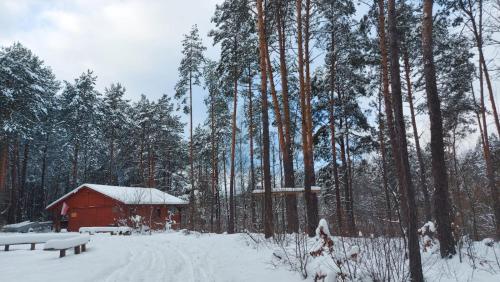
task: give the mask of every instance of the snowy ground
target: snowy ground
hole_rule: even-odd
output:
[[[230,235],[198,234],[184,235],[179,232],[148,235],[116,236],[101,234],[92,236],[86,253],[74,255],[72,250],[68,251],[66,257],[58,258],[59,252],[43,251],[43,244],[37,245],[36,251],[29,251],[30,245],[11,246],[11,251],[7,252],[0,250],[0,282],[47,281],[55,282],[62,281],[187,281],[302,281],[298,273],[289,271],[285,268],[274,269],[269,262],[272,255],[272,250],[265,248],[257,248],[248,245],[245,235]]]
[[[317,259],[308,258],[308,278],[303,280],[299,272],[291,271],[291,265],[278,257],[294,259],[295,247],[293,240],[285,247],[271,241],[265,241],[262,235],[253,234],[252,238],[244,234],[224,235],[192,233],[186,236],[182,231],[149,235],[113,236],[105,234],[92,235],[86,254],[74,255],[70,249],[65,258],[59,258],[57,251],[42,251],[43,244],[37,245],[36,251],[29,251],[30,245],[12,246],[8,253],[0,249],[0,282],[49,281],[180,281],[185,282],[200,281],[313,281],[314,269]],[[461,263],[458,255],[450,260],[441,260],[436,250],[422,253],[424,274],[427,281],[478,281],[482,282],[500,281],[500,243],[488,247],[482,242],[476,242],[468,247],[464,246]],[[350,261],[351,270],[356,272],[354,281],[372,281],[373,274],[384,273],[385,258],[389,254],[392,258],[391,269],[395,270],[399,267],[405,268],[406,262],[395,253],[380,253],[380,243],[387,242],[382,238],[346,238],[334,237],[335,256],[341,259],[354,245],[359,246],[359,260],[355,263]],[[310,238],[305,249],[312,250],[317,249],[318,240]],[[327,257],[318,259],[330,264],[332,260]],[[399,275],[406,278],[392,279],[392,281],[407,280],[406,275]],[[284,256],[286,248],[291,248],[291,252]],[[13,235],[0,232],[0,236]],[[390,242],[400,242],[390,238]]]

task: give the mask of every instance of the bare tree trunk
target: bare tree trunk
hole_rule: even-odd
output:
[[[351,234],[354,234],[356,228],[354,212],[354,205],[352,181],[353,178],[352,173],[352,165],[350,153],[349,138],[349,129],[348,124],[347,117],[345,117],[345,126],[346,147],[347,164],[348,192],[349,190],[348,203],[347,201],[348,207],[347,211],[349,225],[350,225]]]
[[[253,78],[251,76],[249,79],[248,88],[249,102],[248,106],[249,118],[248,116],[249,122],[249,133],[250,167],[250,185],[251,183],[250,191],[253,191],[255,188],[255,179],[254,156],[254,150],[253,135],[254,131],[253,110],[253,101],[252,82]],[[255,198],[252,192],[251,197],[251,222],[252,230],[255,230],[256,226]],[[251,71],[249,68],[249,75]]]
[[[270,166],[269,143],[269,127],[268,108],[267,85],[266,60],[265,47],[266,49],[266,35],[263,9],[262,4],[262,0],[257,0],[258,21],[260,62],[261,79],[262,125],[262,155],[263,163],[264,185],[264,231],[266,239],[273,236],[273,219],[272,200],[271,189]]]
[[[333,181],[335,192],[336,204],[337,226],[338,226],[339,234],[342,234],[342,213],[341,200],[339,179],[337,161],[336,137],[335,118],[335,100],[334,96],[335,92],[336,67],[335,42],[335,35],[333,31],[331,34],[331,45],[332,51],[330,67],[330,82],[329,111],[329,122],[331,138],[332,162],[332,167]]]
[[[380,152],[381,156],[382,166],[382,172],[383,188],[385,196],[386,206],[386,215],[388,220],[392,223],[392,214],[389,188],[387,172],[387,166],[385,141],[384,139],[385,125],[384,120],[382,114],[382,89],[378,96],[378,112],[379,134]],[[389,229],[390,233],[391,231],[390,227]]]
[[[115,139],[114,135],[115,135],[114,129],[112,129],[110,144],[110,149],[109,168],[108,183],[112,184],[116,184],[116,178],[114,174],[114,169],[115,149]]]
[[[285,32],[286,34],[285,18],[280,7],[277,14],[278,35],[279,49],[280,71],[282,94],[282,99],[284,122],[284,145],[282,149],[283,153],[284,183],[286,187],[295,187],[295,180],[293,160],[293,152],[292,148],[293,140],[291,137],[291,127],[288,92],[288,71],[286,63],[286,43]],[[296,195],[286,195],[287,227],[287,232],[290,233],[299,231],[297,204],[297,199]]]
[[[189,154],[190,170],[190,186],[191,184],[190,191],[190,223],[189,228],[194,231],[194,216],[196,207],[195,207],[194,184],[194,175],[193,152],[193,120],[192,115],[193,117],[192,110],[193,110],[192,103],[192,74],[190,71],[189,78],[189,97],[190,129],[190,146],[189,150],[190,150]]]
[[[142,126],[141,131],[141,135],[139,157],[139,170],[141,185],[146,185],[144,178],[144,170],[145,172],[144,163],[144,155],[145,131],[144,126]]]
[[[475,1],[467,1],[467,6],[464,2],[464,0],[460,0],[459,4],[464,13],[467,15],[471,24],[479,55],[479,63],[482,69],[487,86],[496,128],[498,136],[500,136],[500,124],[499,117],[496,106],[494,98],[494,94],[490,77],[486,62],[484,57],[483,48],[483,39],[482,35],[483,29],[482,23],[483,11],[483,0]],[[478,4],[478,8],[473,8],[474,4]],[[478,16],[479,23],[476,23],[476,16]]]
[[[226,213],[226,220],[228,224],[229,222],[229,206],[228,199],[227,180],[227,173],[226,164],[227,160],[226,156],[227,150],[226,145],[224,142],[223,157],[223,168],[224,176],[223,174],[224,182],[225,199]]]
[[[305,8],[304,29],[304,53],[305,75],[306,102],[307,114],[307,132],[309,151],[309,164],[308,169],[310,176],[310,186],[316,185],[315,181],[313,137],[312,110],[311,78],[310,71],[310,53],[309,42],[311,37],[310,32],[311,2],[311,0],[306,0]],[[318,200],[316,193],[309,193],[310,200],[311,204],[308,218],[309,230],[309,236],[315,236],[315,230],[319,220]],[[307,190],[310,189],[305,184],[305,194],[308,194]]]
[[[217,155],[215,141],[216,143],[215,112],[214,108],[215,100],[215,96],[212,92],[210,95],[210,103],[211,125],[211,193],[212,191],[211,197],[212,201],[211,202],[211,207],[210,228],[213,233],[214,217],[214,207],[216,199],[216,190],[218,190],[218,187],[216,187],[216,177]]]
[[[349,189],[349,179],[348,174],[347,163],[345,141],[345,134],[342,134],[339,136],[340,154],[342,166],[342,173],[344,197],[344,207],[345,211],[346,225],[345,231],[346,231],[348,235],[353,235],[353,229],[351,224],[346,224],[351,221],[348,219],[349,215],[349,194],[350,196]],[[341,117],[340,122],[340,128],[343,129],[343,120]]]
[[[487,124],[486,119],[486,110],[485,106],[482,65],[480,64],[479,68],[480,88],[480,97],[481,113],[483,125],[483,150],[485,159],[486,169],[486,174],[488,182],[488,187],[490,191],[493,210],[495,215],[496,239],[498,242],[500,239],[500,208],[499,197],[497,188],[495,180],[495,175],[490,148],[488,132]]]
[[[416,122],[412,91],[412,85],[410,77],[411,70],[410,69],[408,54],[408,50],[406,48],[403,52],[403,57],[405,73],[405,77],[407,86],[408,101],[410,109],[411,120],[413,132],[418,163],[419,163],[419,176],[420,184],[424,198],[424,212],[426,221],[431,221],[432,217],[431,215],[432,213],[430,201],[430,196],[425,178],[426,172],[425,166],[421,150],[419,137]]]
[[[396,137],[396,132],[394,122],[393,102],[389,90],[388,54],[385,31],[385,23],[384,0],[378,0],[379,14],[378,18],[379,24],[379,46],[381,54],[382,81],[384,97],[384,105],[392,155],[393,156],[394,166],[398,180],[399,186],[399,202],[401,218],[404,224],[406,224],[407,216],[407,200],[405,190],[404,192],[402,182],[404,181],[402,160],[399,156],[399,148],[400,144]]]
[[[19,208],[18,204],[19,182],[19,142],[18,137],[15,137],[13,145],[11,161],[11,180],[10,203],[10,207],[8,215],[8,223],[14,223],[19,220],[17,211]]]
[[[19,197],[20,207],[18,210],[18,218],[20,219],[24,218],[23,214],[26,215],[27,211],[27,205],[29,197],[29,196],[26,192],[26,186],[27,170],[28,166],[29,158],[30,145],[28,141],[26,141],[23,147],[24,147],[23,152],[23,159],[21,169],[21,176],[19,188]]]
[[[2,137],[1,139],[0,137],[0,191],[4,191],[6,187],[6,182],[7,173],[9,158],[9,146],[7,141],[6,138]]]
[[[294,183],[293,158],[291,158],[290,146],[286,142],[280,107],[274,82],[274,77],[268,47],[266,41],[266,50],[267,73],[268,73],[273,105],[277,127],[280,151],[283,158],[285,181],[285,187],[295,187]],[[287,231],[288,233],[297,232],[298,230],[297,204],[295,195],[287,195],[285,197],[287,209],[287,220],[288,226]]]
[[[235,173],[235,157],[236,135],[236,130],[237,126],[236,125],[237,103],[237,93],[238,89],[237,78],[234,78],[234,91],[233,102],[232,125],[232,136],[231,141],[230,170],[229,205],[230,205],[229,209],[230,213],[229,212],[228,233],[232,235],[235,231],[234,220],[235,220],[234,209]]]
[[[403,112],[400,75],[398,36],[398,32],[396,24],[396,17],[395,0],[388,0],[388,20],[391,61],[391,80],[392,98],[395,121],[395,129],[397,142],[399,145],[399,157],[402,170],[400,185],[402,189],[402,193],[406,193],[407,204],[402,206],[402,210],[406,210],[408,239],[410,274],[412,281],[423,281],[423,277],[420,254],[419,242],[417,232],[417,211],[415,203],[415,196],[414,189],[411,178],[407,147],[406,132]]]
[[[75,142],[72,163],[72,174],[71,178],[70,187],[71,189],[75,188],[77,182],[78,174],[78,163],[79,153],[80,143],[78,139]]]
[[[314,182],[314,167],[311,167],[312,161],[311,148],[310,141],[312,141],[310,137],[309,122],[310,114],[309,103],[309,88],[308,84],[309,80],[307,77],[308,73],[306,69],[306,79],[304,76],[304,66],[310,65],[304,57],[304,55],[309,51],[308,48],[303,46],[302,29],[302,0],[298,0],[296,4],[297,22],[298,59],[299,82],[300,96],[300,105],[302,117],[301,122],[301,129],[303,144],[304,172],[304,194],[306,206],[306,210],[307,232],[311,237],[315,235],[315,229],[317,222],[317,205],[315,205],[315,196],[311,191],[311,187]],[[308,38],[308,18],[309,11],[306,6],[306,15],[305,26],[306,26],[305,43],[307,46]],[[309,0],[306,0],[306,5],[308,7]]]
[[[422,22],[422,43],[424,67],[424,76],[426,85],[427,101],[429,110],[431,138],[432,171],[434,186],[434,210],[438,231],[440,243],[440,252],[442,257],[448,257],[456,254],[454,238],[452,234],[450,217],[451,209],[449,200],[448,181],[445,158],[443,135],[441,111],[440,103],[437,86],[433,54],[433,44],[432,37],[433,21],[432,14],[433,0],[424,0],[423,12],[424,16]]]
[[[240,193],[241,197],[239,198],[243,200],[243,206],[241,210],[242,212],[242,223],[241,228],[243,228],[243,230],[247,230],[246,221],[246,207],[245,203],[246,193],[244,180],[245,178],[243,160],[243,138],[242,134],[240,134],[239,139],[239,149],[240,163],[239,161],[240,167]],[[237,204],[235,204],[234,211],[235,216],[236,220],[236,224],[235,229],[237,233],[239,230],[238,226],[240,226],[238,223],[238,210],[236,207]],[[241,122],[240,128],[243,128],[243,122]]]

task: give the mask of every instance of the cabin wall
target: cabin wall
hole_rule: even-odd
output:
[[[180,227],[180,212],[175,208],[171,208],[172,216],[170,217],[169,207],[165,205],[126,205],[107,196],[85,187],[49,209],[52,213],[55,227],[59,231],[61,227],[73,232],[77,232],[80,227],[109,226],[129,226],[135,228],[142,226],[149,226],[154,230],[159,230],[165,228],[166,221],[170,218],[178,223],[172,226],[175,230]],[[63,203],[67,204],[69,208],[66,216],[62,217],[61,214]],[[61,219],[64,224],[61,225]],[[67,227],[65,225],[67,219]]]
[[[67,220],[67,226],[61,226],[66,228],[70,231],[78,231],[80,227],[103,226],[114,226],[118,224],[117,219],[119,219],[123,204],[102,194],[98,193],[93,190],[84,187],[74,194],[51,208],[56,226],[57,230],[58,220]],[[62,209],[63,203],[66,203],[69,207],[67,215],[63,217],[60,214]]]

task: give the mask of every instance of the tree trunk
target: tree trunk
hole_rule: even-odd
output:
[[[384,120],[382,114],[382,89],[378,96],[378,112],[379,134],[380,152],[381,156],[382,168],[382,172],[383,188],[385,196],[386,206],[386,215],[388,220],[392,223],[392,214],[390,196],[389,186],[388,182],[387,169],[386,150],[384,136],[385,129],[385,125]],[[388,228],[389,232],[392,232],[391,228]]]
[[[494,98],[494,94],[490,77],[486,62],[484,57],[483,48],[483,35],[482,37],[483,27],[482,21],[483,13],[483,2],[484,1],[480,0],[476,2],[468,1],[466,6],[463,0],[460,0],[459,4],[464,13],[467,15],[472,26],[472,30],[478,51],[479,57],[479,64],[482,68],[483,73],[485,78],[489,94],[493,115],[498,136],[500,136],[500,124],[499,117],[496,106]],[[475,9],[473,6],[476,3],[480,6]],[[476,23],[476,14],[479,18],[479,23]]]
[[[309,126],[310,113],[309,104],[309,88],[308,83],[310,80],[307,76],[309,74],[307,70],[309,64],[304,56],[308,57],[308,48],[303,46],[302,29],[302,0],[298,0],[296,4],[297,22],[298,59],[300,105],[302,118],[301,121],[301,129],[303,146],[304,172],[304,194],[306,206],[306,212],[307,232],[311,237],[315,235],[315,230],[317,223],[317,201],[315,196],[311,191],[311,187],[314,182],[314,168],[312,164],[311,140]],[[305,45],[308,45],[308,28],[309,0],[306,0],[305,37]],[[306,66],[306,78],[304,76],[304,66]]]
[[[226,216],[226,220],[228,224],[229,222],[229,208],[228,199],[227,180],[227,173],[226,164],[227,160],[226,155],[227,152],[226,143],[224,143],[223,158],[223,174],[224,184],[225,200]]]
[[[237,78],[234,78],[234,91],[233,102],[232,125],[232,136],[231,140],[230,171],[230,175],[229,198],[229,217],[228,228],[227,232],[232,235],[235,231],[234,220],[235,220],[234,209],[235,173],[235,157],[236,135],[236,130],[237,126],[236,125],[237,103],[237,90],[238,92],[237,83]]]
[[[424,0],[423,12],[424,16],[422,22],[422,43],[424,67],[424,75],[426,86],[427,102],[429,111],[431,140],[432,171],[434,186],[434,210],[438,231],[440,243],[440,252],[442,257],[448,257],[456,254],[454,238],[452,234],[450,214],[451,210],[449,199],[448,184],[448,179],[446,167],[443,136],[442,122],[440,102],[438,93],[432,47],[433,47],[432,35],[433,21],[432,14],[433,0]]]
[[[250,171],[250,183],[251,185],[250,190],[252,193],[255,188],[255,179],[254,156],[254,150],[253,135],[254,131],[253,110],[253,100],[252,83],[253,79],[250,75],[248,86],[248,93],[249,97],[248,108],[249,118],[248,116],[249,122],[249,137]],[[251,195],[251,222],[252,230],[254,231],[256,227],[255,200],[253,193]],[[251,71],[249,68],[249,75]]]
[[[336,67],[335,42],[335,35],[333,31],[331,34],[331,40],[332,56],[330,64],[330,79],[329,84],[330,88],[329,90],[330,94],[329,99],[329,124],[331,137],[332,165],[333,183],[335,191],[336,207],[337,223],[339,235],[342,234],[342,213],[341,200],[339,179],[337,161],[336,137],[335,118],[335,100],[334,96],[335,92]]]
[[[212,201],[211,202],[211,209],[210,228],[213,233],[214,217],[214,207],[216,199],[215,195],[216,191],[216,180],[216,169],[217,161],[216,163],[217,155],[215,142],[216,138],[215,113],[214,107],[215,101],[214,93],[210,93],[210,103],[211,125],[211,181],[211,193],[212,191],[211,197]]]
[[[19,141],[17,137],[15,137],[13,145],[11,161],[11,182],[10,201],[10,206],[8,216],[8,222],[13,223],[18,222],[17,211],[19,207],[18,205],[19,179],[18,175],[19,169]]]
[[[353,178],[352,173],[352,165],[350,153],[349,138],[349,128],[348,126],[347,117],[345,117],[345,129],[346,145],[347,167],[347,179],[349,195],[347,204],[348,204],[347,214],[348,216],[348,222],[350,226],[351,234],[354,234],[356,229],[355,219],[354,212],[354,205],[352,181]]]
[[[257,0],[258,21],[260,62],[261,80],[262,124],[262,155],[263,163],[264,185],[264,233],[266,238],[273,236],[273,218],[272,203],[270,169],[269,140],[268,99],[267,94],[267,84],[266,61],[266,56],[265,52],[266,44],[266,37],[264,15],[262,4],[262,0]]]
[[[398,36],[398,32],[396,24],[396,17],[395,0],[388,0],[388,24],[390,37],[391,71],[391,84],[395,122],[395,128],[397,143],[400,144],[399,149],[399,155],[402,171],[400,184],[402,193],[406,193],[407,206],[402,203],[402,210],[406,210],[408,239],[410,274],[412,281],[423,281],[423,278],[417,229],[417,211],[415,203],[415,194],[411,178],[407,147],[406,132],[403,112],[400,75],[399,55]]]
[[[1,139],[0,137],[0,191],[4,191],[6,187],[7,179],[7,172],[9,160],[9,146],[7,141],[6,138],[2,137]]]
[[[310,35],[311,0],[306,0],[305,8],[304,29],[304,34],[305,38],[304,43],[304,60],[305,68],[306,90],[307,121],[307,127],[309,151],[309,166],[308,170],[310,175],[310,185],[312,186],[316,184],[315,180],[313,137],[312,110],[311,78],[310,71],[310,51],[309,47]],[[310,236],[315,236],[315,230],[319,220],[318,200],[316,193],[309,193],[310,200],[311,204],[308,218],[311,219],[308,221],[310,230],[309,233]],[[308,194],[307,190],[311,190],[305,185],[305,194]]]
[[[278,138],[280,150],[283,159],[283,163],[285,183],[285,187],[295,187],[294,173],[293,168],[293,158],[290,150],[291,146],[286,141],[281,111],[275,87],[273,71],[266,39],[266,54],[267,70],[269,78],[271,92],[276,123],[277,124]],[[295,195],[286,195],[285,198],[287,210],[287,232],[289,233],[298,232],[297,200]]]
[[[410,109],[411,120],[414,138],[415,142],[415,146],[419,168],[419,176],[420,184],[424,198],[424,212],[426,221],[431,221],[432,218],[431,213],[432,213],[430,201],[430,196],[425,178],[426,172],[425,166],[421,150],[419,137],[416,122],[412,91],[412,85],[410,77],[411,70],[410,69],[408,54],[408,50],[406,48],[403,53],[403,57],[405,73],[405,77],[407,86],[408,101]]]
[[[406,224],[407,216],[406,214],[408,205],[405,191],[404,191],[402,182],[404,181],[403,172],[403,167],[401,158],[399,155],[399,148],[400,144],[396,137],[396,132],[394,122],[393,104],[389,88],[388,56],[385,31],[385,23],[384,0],[378,0],[379,13],[378,17],[379,25],[379,46],[381,53],[382,82],[384,97],[384,105],[389,136],[391,146],[391,150],[394,163],[394,166],[398,180],[399,186],[399,202],[402,224]]]
[[[26,185],[27,171],[29,159],[29,156],[30,146],[28,141],[26,141],[24,145],[23,154],[23,159],[21,169],[21,176],[19,188],[19,198],[20,206],[18,210],[18,215],[16,216],[20,219],[23,219],[27,212],[27,205],[29,196],[27,195],[26,190]]]
[[[285,35],[286,31],[285,20],[285,15],[281,14],[283,10],[279,9],[277,15],[278,34],[279,50],[280,70],[282,93],[282,99],[284,122],[284,146],[283,150],[284,182],[285,187],[295,187],[295,180],[293,160],[293,140],[291,134],[291,125],[289,104],[288,81],[288,70],[286,62],[286,40]],[[290,233],[299,231],[297,204],[297,196],[292,194],[293,195],[286,195],[287,225],[287,232]]]
[[[484,99],[484,93],[483,76],[482,67],[481,63],[479,67],[480,89],[480,97],[481,113],[483,125],[483,133],[484,137],[483,142],[483,150],[485,159],[486,169],[486,174],[488,182],[488,187],[490,191],[491,197],[491,206],[493,207],[495,218],[496,236],[496,240],[500,242],[500,205],[498,192],[495,180],[495,172],[492,160],[489,141],[488,131],[486,119],[486,111]]]
[[[190,222],[189,228],[194,231],[194,221],[195,207],[194,184],[194,175],[193,152],[193,126],[192,109],[193,111],[192,102],[192,74],[190,71],[189,76],[189,96],[190,128],[190,142],[189,147],[190,145],[189,151],[190,173],[190,186],[191,184],[190,191],[190,218],[189,222]]]
[[[114,134],[114,129],[112,129],[110,144],[110,151],[109,168],[108,183],[111,184],[116,184],[116,179],[114,175],[114,168],[115,148],[115,142],[114,138],[115,132]]]

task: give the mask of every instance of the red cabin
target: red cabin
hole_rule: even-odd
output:
[[[121,226],[129,226],[135,228],[143,225],[156,230],[165,228],[167,221],[171,223],[173,228],[179,228],[181,220],[181,209],[189,203],[186,201],[154,188],[130,187],[126,187],[90,184],[83,184],[47,206],[46,209],[52,213],[55,229],[65,228],[69,231],[78,231],[80,227]]]

